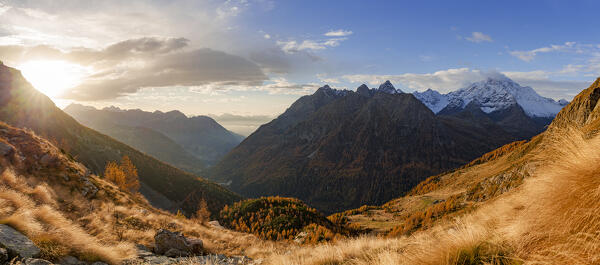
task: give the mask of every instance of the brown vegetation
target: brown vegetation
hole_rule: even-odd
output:
[[[534,160],[545,161],[522,185],[482,204],[477,209],[454,220],[441,221],[426,230],[414,233],[410,236],[388,239],[369,237],[343,240],[329,245],[321,245],[294,250],[289,255],[273,255],[269,261],[274,264],[340,264],[344,263],[359,264],[597,264],[600,260],[600,237],[597,232],[600,228],[600,177],[600,136],[588,140],[583,132],[571,130],[545,137],[545,152],[536,153]],[[445,203],[437,203],[430,207],[433,216],[433,208],[446,210]]]
[[[273,197],[262,197],[258,199],[251,199],[236,203],[230,207],[226,207],[221,211],[220,218],[226,226],[239,231],[253,234],[263,239],[272,240],[291,240],[296,238],[302,231],[306,234],[300,239],[302,243],[315,243],[339,239],[345,236],[358,233],[353,227],[347,225],[347,219],[340,215],[332,217],[326,218],[315,209],[308,206],[301,201],[295,198]]]
[[[89,175],[88,170],[80,164],[72,160],[47,141],[29,132],[0,123],[0,140],[14,147],[15,152],[7,156],[0,156],[0,222],[11,226],[20,231],[33,240],[42,250],[42,257],[55,261],[65,255],[73,255],[83,260],[91,261],[100,260],[115,264],[136,254],[134,244],[152,245],[154,235],[158,229],[163,228],[180,232],[189,237],[202,239],[208,252],[230,255],[244,255],[255,258],[260,258],[283,247],[279,243],[262,241],[255,236],[209,226],[197,220],[171,214],[151,207],[141,195],[126,192],[107,180],[94,175]],[[96,193],[85,193],[87,183],[92,183],[97,189]],[[45,156],[46,163],[40,163],[40,158]]]
[[[139,191],[140,185],[137,169],[130,160],[128,156],[123,156],[120,164],[111,161],[107,163],[104,173],[104,178],[110,181],[116,185],[121,189],[133,193]]]

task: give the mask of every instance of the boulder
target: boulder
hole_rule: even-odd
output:
[[[0,248],[0,264],[2,264],[8,261],[9,257],[8,255],[8,251],[6,249],[2,248]]]
[[[81,188],[81,192],[84,197],[86,197],[90,198],[94,197],[99,190],[88,178],[88,176],[80,176],[80,180],[83,184],[83,187]]]
[[[62,258],[59,263],[61,265],[87,265],[87,263],[83,261],[81,261],[75,257],[71,256],[67,256],[63,258]]]
[[[171,231],[164,229],[159,229],[154,238],[155,240],[155,245],[154,252],[158,254],[162,255],[171,249],[174,249],[187,252],[191,252],[191,245],[188,240],[184,237],[182,233],[171,232]]]
[[[28,258],[23,261],[23,264],[26,265],[52,265],[53,263],[49,261],[41,259],[32,258]]]
[[[203,244],[202,240],[198,239],[188,239],[181,233],[172,232],[168,230],[164,229],[160,229],[156,234],[154,238],[155,240],[155,245],[154,252],[161,255],[166,255],[167,252],[173,249],[174,251],[171,252],[172,256],[183,256],[183,252],[188,253],[187,256],[194,254],[203,254]]]
[[[0,224],[0,247],[4,248],[7,250],[9,258],[17,257],[26,258],[31,258],[39,256],[40,250],[34,243],[25,236],[14,229],[8,225]]]
[[[186,257],[191,256],[191,253],[189,252],[184,251],[172,248],[166,252],[165,251],[164,256],[171,257],[171,258],[182,257]]]
[[[57,161],[56,157],[55,157],[49,153],[46,153],[40,158],[39,163],[47,167],[53,165]]]
[[[224,227],[220,225],[221,224],[217,221],[216,220],[208,222],[208,224],[215,228],[220,229],[224,229]]]
[[[7,156],[13,154],[15,151],[14,147],[6,142],[0,141],[0,156]]]
[[[190,242],[191,248],[191,252],[195,254],[203,254],[204,250],[203,245],[203,241],[199,239],[188,239],[189,244]]]

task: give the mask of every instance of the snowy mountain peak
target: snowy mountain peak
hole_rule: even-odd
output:
[[[564,107],[565,106],[569,104],[570,102],[568,100],[564,99],[560,99],[558,102],[560,105]]]
[[[542,97],[538,94],[530,87],[524,87],[520,85],[504,75],[498,74],[485,80],[474,83],[464,88],[443,95],[433,90],[428,90],[424,92],[416,92],[413,94],[435,113],[445,110],[457,110],[464,109],[471,101],[476,100],[479,104],[482,111],[489,113],[499,110],[505,109],[515,104],[520,105],[528,116],[533,117],[552,117],[556,115],[564,105],[549,98]]]
[[[387,80],[379,86],[378,91],[385,92],[383,93],[393,94],[402,93],[402,91],[395,88],[389,80]]]
[[[416,91],[412,94],[423,103],[430,109],[435,113],[437,113],[447,106],[449,102],[447,97],[434,90],[430,89],[425,90],[427,91],[421,92]]]

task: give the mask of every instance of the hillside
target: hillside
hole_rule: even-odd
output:
[[[412,95],[400,92],[386,83],[379,89],[370,89],[364,85],[358,88],[356,92],[335,90],[325,86],[319,89],[312,95],[300,98],[275,120],[262,126],[233,150],[211,170],[210,178],[220,182],[231,182],[230,189],[249,197],[276,195],[296,197],[327,213],[358,207],[365,204],[381,204],[407,192],[427,177],[461,166],[489,151],[515,140],[523,139],[522,135],[514,134],[503,129],[499,124],[476,108],[467,108],[452,115],[436,115]]]
[[[600,110],[597,103],[600,98],[600,84],[597,79],[590,87],[582,91],[573,101],[557,114],[556,118],[550,125],[547,131],[527,141],[514,142],[488,153],[464,166],[452,172],[433,176],[424,181],[411,190],[408,196],[395,199],[371,210],[358,213],[349,211],[347,215],[352,223],[359,225],[364,229],[371,229],[381,233],[405,234],[413,232],[416,228],[428,228],[438,219],[451,217],[465,212],[482,203],[492,199],[519,186],[539,168],[550,162],[539,158],[540,154],[545,154],[567,130],[575,130],[590,137],[596,134],[600,128]],[[436,208],[451,201],[457,206],[452,207],[436,214]],[[404,222],[413,222],[408,225],[397,225]],[[424,219],[429,210],[430,216]]]
[[[600,138],[597,134],[600,124],[600,109],[598,102],[600,95],[600,78],[588,88],[584,90],[566,107],[559,113],[547,131],[528,142],[515,142],[487,154],[467,165],[451,172],[433,176],[413,189],[409,195],[391,201],[380,207],[370,207],[346,212],[351,221],[383,232],[390,231],[388,239],[368,237],[341,241],[334,244],[303,248],[284,255],[276,255],[269,260],[274,264],[324,264],[352,262],[358,264],[594,264],[600,262],[600,239],[597,233],[600,224],[598,214],[600,207],[597,189],[600,185],[597,177],[600,170]],[[374,219],[370,222],[365,221],[367,216]]]
[[[110,117],[103,117],[103,113],[92,108],[75,104],[71,104],[62,110],[86,126],[105,134],[126,144],[136,149],[185,171],[200,175],[205,168],[204,162],[190,153],[178,144],[168,137],[161,133],[149,128],[137,126],[118,125],[116,122],[112,122]]]
[[[201,172],[203,164],[212,165],[243,140],[243,137],[227,130],[210,117],[204,116],[189,117],[178,111],[162,112],[158,111],[150,112],[139,110],[124,110],[114,107],[99,110],[94,108],[75,104],[71,104],[63,110],[82,124],[113,137],[140,150],[179,167],[185,170],[190,169],[195,172]],[[140,135],[140,139],[132,139],[128,136],[137,132],[142,128],[152,131],[152,136],[148,133]],[[156,144],[164,145],[169,144],[173,147],[166,150],[156,148]],[[165,138],[169,139],[174,143],[168,143]],[[183,148],[186,152],[181,152]]]
[[[202,258],[208,257],[210,264],[249,264],[250,260],[239,262],[239,258],[233,257],[242,255],[257,258],[263,257],[273,250],[284,247],[279,244],[263,241],[251,235],[240,233],[203,223],[198,219],[190,219],[154,208],[142,196],[124,191],[105,179],[90,173],[84,165],[74,160],[51,143],[29,131],[16,128],[0,122],[0,232],[0,245],[17,238],[4,236],[8,226],[29,238],[40,252],[33,256],[54,262],[74,262],[64,260],[71,256],[89,264],[96,261],[118,264],[126,260],[130,264],[197,264],[202,263]],[[156,251],[157,235],[162,228],[181,233],[189,238],[202,239],[204,256],[198,257],[174,259],[149,252]],[[10,250],[23,248],[26,246],[10,245],[8,254],[15,255]]]
[[[354,231],[340,220],[331,218],[335,223],[325,217],[315,209],[308,206],[301,201],[293,198],[273,197],[263,197],[256,199],[251,199],[235,203],[232,207],[227,206],[220,212],[220,219],[225,226],[239,231],[253,234],[263,239],[274,240],[293,240],[299,243],[317,243],[323,241],[329,241],[351,235]]]
[[[55,106],[50,99],[33,88],[22,76],[19,71],[4,65],[0,65],[0,120],[16,127],[31,129],[37,134],[55,143],[96,174],[103,172],[107,162],[120,160],[122,156],[128,156],[138,168],[142,186],[141,192],[155,205],[172,210],[181,209],[188,213],[194,212],[200,200],[205,198],[212,213],[217,213],[224,206],[240,199],[238,195],[216,184],[180,170],[159,161],[107,136],[81,125],[71,117]]]

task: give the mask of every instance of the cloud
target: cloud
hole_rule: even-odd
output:
[[[491,37],[481,32],[472,32],[471,36],[465,38],[466,40],[477,43],[486,42],[491,42],[493,41]]]
[[[327,75],[323,74],[317,74],[317,77],[321,82],[329,84],[338,84],[342,82],[337,78],[327,77]]]
[[[339,46],[342,41],[346,40],[346,38],[334,38],[320,41],[310,40],[305,40],[301,42],[298,42],[294,40],[286,41],[276,41],[277,45],[280,46],[283,51],[290,54],[296,53],[301,51],[310,50],[310,51],[323,50],[330,47],[335,47]]]
[[[93,74],[84,79],[81,84],[68,90],[62,97],[67,99],[91,101],[109,99],[133,93],[144,87],[197,86],[210,84],[229,85],[258,86],[268,79],[258,65],[242,57],[207,48],[197,49],[187,48],[189,40],[181,38],[167,38],[145,37],[122,41],[99,50],[80,48],[69,51],[63,51],[47,46],[26,47],[22,46],[0,46],[0,55],[8,61],[51,60],[64,60],[93,68]]]
[[[529,62],[533,60],[537,54],[542,53],[547,53],[557,51],[563,51],[569,49],[574,48],[576,44],[575,42],[565,42],[565,44],[561,45],[552,45],[531,50],[525,51],[512,51],[508,52],[512,55],[524,61]]]
[[[287,54],[280,49],[275,47],[267,49],[250,52],[249,59],[258,64],[262,69],[268,73],[273,73],[282,74],[290,72],[291,68],[290,58],[288,58]]]
[[[339,29],[340,30],[332,30],[324,34],[324,36],[333,37],[345,37],[353,34],[353,32],[352,31]]]
[[[184,36],[197,43],[202,43],[202,47],[217,47],[221,50],[227,50],[228,42],[237,43],[231,39],[239,39],[239,32],[234,32],[222,30],[228,28],[235,28],[242,12],[255,2],[243,0],[217,1],[146,1],[140,0],[122,1],[116,0],[94,1],[61,0],[59,5],[53,1],[11,1],[0,6],[0,19],[2,26],[14,33],[10,36],[0,37],[0,44],[15,44],[31,46],[42,44],[63,48],[79,46],[89,47],[98,49],[107,45],[124,39],[137,38],[143,36]]]
[[[390,80],[394,83],[400,84],[405,87],[414,90],[424,90],[430,88],[435,89],[443,93],[449,92],[463,87],[470,83],[478,81],[484,78],[484,74],[479,70],[474,70],[467,68],[457,68],[428,73],[422,74],[408,73],[396,75],[346,75],[342,77],[352,83],[361,83],[366,82],[372,85],[378,85],[382,83],[386,80]]]
[[[320,84],[316,83],[295,83],[288,81],[286,78],[280,77],[276,78],[273,78],[266,84],[260,87],[257,87],[258,90],[262,90],[267,91],[271,94],[283,94],[304,95],[312,93],[320,87]]]
[[[523,86],[530,86],[543,96],[550,97],[557,99],[564,98],[570,99],[591,83],[591,81],[577,80],[556,80],[551,77],[559,75],[561,71],[555,72],[538,71],[524,72],[510,72],[484,71],[466,68],[458,68],[444,70],[431,73],[418,74],[410,73],[395,75],[347,75],[342,77],[350,82],[359,84],[365,82],[373,86],[380,84],[386,80],[390,80],[394,83],[413,90],[421,91],[430,88],[437,90],[442,93],[447,93],[465,87],[471,83],[480,81],[492,76],[505,75]]]
[[[557,99],[564,98],[569,100],[576,95],[583,89],[588,87],[591,83],[591,81],[572,80],[552,80],[551,76],[557,73],[538,70],[539,71],[521,72],[502,72],[507,76],[523,86],[529,86],[545,96]]]

